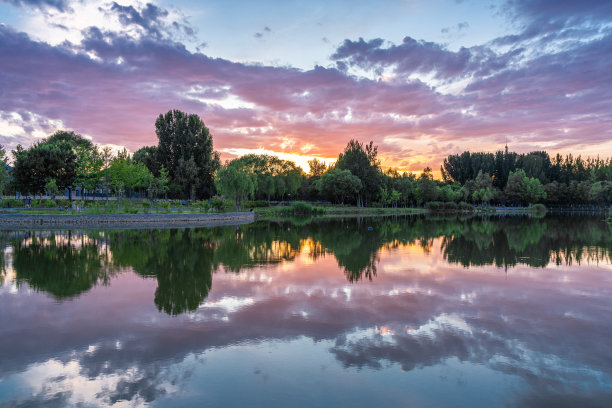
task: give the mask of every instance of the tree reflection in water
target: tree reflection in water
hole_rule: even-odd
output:
[[[73,298],[97,285],[109,283],[114,271],[129,267],[142,277],[155,277],[158,284],[154,300],[158,309],[173,316],[197,309],[206,298],[212,286],[212,274],[220,270],[236,273],[261,265],[293,261],[301,252],[315,260],[320,257],[333,256],[351,283],[376,278],[380,250],[392,250],[408,245],[420,247],[427,255],[438,238],[444,259],[465,266],[493,265],[508,268],[522,263],[537,268],[550,264],[610,261],[612,235],[607,224],[594,219],[577,217],[536,219],[524,217],[479,218],[471,217],[423,217],[411,216],[301,221],[296,225],[290,221],[273,222],[264,221],[238,227],[197,228],[193,229],[27,232],[4,232],[0,234],[4,246],[12,248],[12,264],[18,285],[26,283],[35,290],[47,292],[57,299]]]

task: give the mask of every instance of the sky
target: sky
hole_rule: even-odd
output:
[[[26,147],[60,129],[74,130],[101,145],[133,152],[143,146],[157,144],[154,123],[158,115],[174,108],[199,115],[211,132],[215,148],[224,160],[248,153],[267,153],[295,161],[307,169],[306,161],[315,157],[331,162],[351,139],[377,144],[382,166],[417,172],[428,166],[437,170],[445,157],[465,150],[495,152],[507,144],[513,152],[535,151],[612,158],[612,2],[597,0],[563,1],[533,0],[450,0],[324,1],[314,0],[210,1],[0,0],[0,143],[9,151],[19,144]]]

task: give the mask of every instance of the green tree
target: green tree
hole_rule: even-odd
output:
[[[162,165],[159,161],[159,155],[157,146],[146,146],[139,149],[134,153],[132,157],[134,161],[138,162],[142,162],[154,176],[158,176],[161,170]]]
[[[242,201],[253,196],[257,187],[257,176],[251,170],[244,167],[237,159],[227,163],[218,170],[215,179],[216,188],[223,196],[234,200],[238,210],[240,210]]]
[[[433,179],[432,168],[426,167],[419,177],[417,181],[417,189],[418,199],[420,203],[424,203],[428,202],[435,201],[439,198],[439,192],[436,185],[435,181]]]
[[[95,190],[100,184],[102,180],[102,172],[104,163],[104,159],[101,154],[97,146],[88,146],[81,144],[75,147],[77,158],[77,165],[75,171],[75,184],[81,186],[84,192],[87,190]]]
[[[509,174],[508,181],[504,190],[506,197],[510,200],[515,202],[524,202],[526,195],[526,187],[524,181],[526,177],[525,173],[520,168],[516,172],[510,171]]]
[[[265,155],[248,154],[232,161],[233,165],[240,167],[256,175],[257,179],[256,188],[256,197],[269,200],[274,196],[282,200],[286,195],[294,197],[302,185],[302,181],[304,177],[301,169],[294,162],[281,159],[275,156]]]
[[[72,131],[59,130],[61,131],[57,131],[43,141],[46,143],[53,144],[60,142],[66,142],[74,148],[79,147],[90,149],[94,147],[91,141],[78,134]]]
[[[189,159],[185,160],[183,157],[179,158],[177,167],[175,173],[174,181],[182,187],[184,193],[188,195],[192,200],[195,199],[197,190],[199,170],[193,155]]]
[[[401,197],[401,193],[398,191],[394,189],[392,189],[390,194],[388,200],[396,209],[397,207],[398,201],[399,201]]]
[[[360,179],[352,174],[349,170],[333,169],[323,174],[315,183],[315,186],[322,195],[337,203],[344,204],[349,198],[353,198],[362,192],[362,184]]]
[[[509,172],[508,182],[504,191],[508,199],[517,202],[532,204],[546,198],[546,193],[542,185],[538,179],[526,175],[525,171],[521,169],[517,169],[517,172]]]
[[[161,195],[165,197],[169,189],[168,184],[168,172],[163,164],[160,169],[157,177],[153,177],[149,185],[149,191],[150,199],[158,195]]]
[[[59,190],[56,183],[55,179],[51,179],[45,184],[45,189],[47,193],[51,198],[54,201]]]
[[[343,153],[340,154],[336,163],[335,168],[339,170],[348,170],[361,181],[362,187],[357,195],[356,200],[358,206],[366,206],[375,200],[380,190],[380,186],[382,177],[380,170],[380,163],[377,157],[377,147],[371,142],[365,146],[356,140],[351,140],[347,145]]]
[[[37,194],[42,193],[48,180],[55,179],[59,189],[72,188],[76,176],[77,160],[77,156],[71,143],[66,140],[59,140],[52,143],[49,143],[44,141],[36,144],[26,150],[20,150],[18,149],[14,151],[14,165],[13,176],[15,180],[17,188],[23,193],[30,194]]]
[[[159,140],[157,150],[159,166],[164,166],[168,171],[170,183],[180,186],[182,195],[187,196],[195,192],[196,197],[210,197],[214,192],[214,174],[220,165],[218,154],[213,149],[213,142],[211,134],[200,118],[194,114],[187,114],[178,110],[172,110],[163,115],[159,115],[155,123],[156,133]]]
[[[10,181],[10,174],[8,164],[8,158],[6,155],[6,151],[4,147],[0,144],[0,195],[2,195]]]
[[[527,177],[524,181],[526,189],[526,193],[525,198],[528,203],[531,204],[539,202],[546,198],[546,193],[539,179],[534,177]]]

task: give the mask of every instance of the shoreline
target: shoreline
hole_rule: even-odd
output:
[[[254,222],[258,216],[253,212],[237,212],[232,213],[190,214],[41,214],[4,214],[0,216],[0,230],[12,230],[28,228],[44,229],[69,228],[76,227],[90,229],[120,229],[157,228],[196,227],[231,225],[240,225]]]

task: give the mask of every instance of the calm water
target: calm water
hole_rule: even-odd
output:
[[[355,219],[314,222],[259,222],[248,226],[205,229],[78,231],[0,231],[2,249],[0,284],[0,406],[142,406],[307,407],[330,406],[447,407],[612,406],[612,230],[599,218],[413,218]]]

